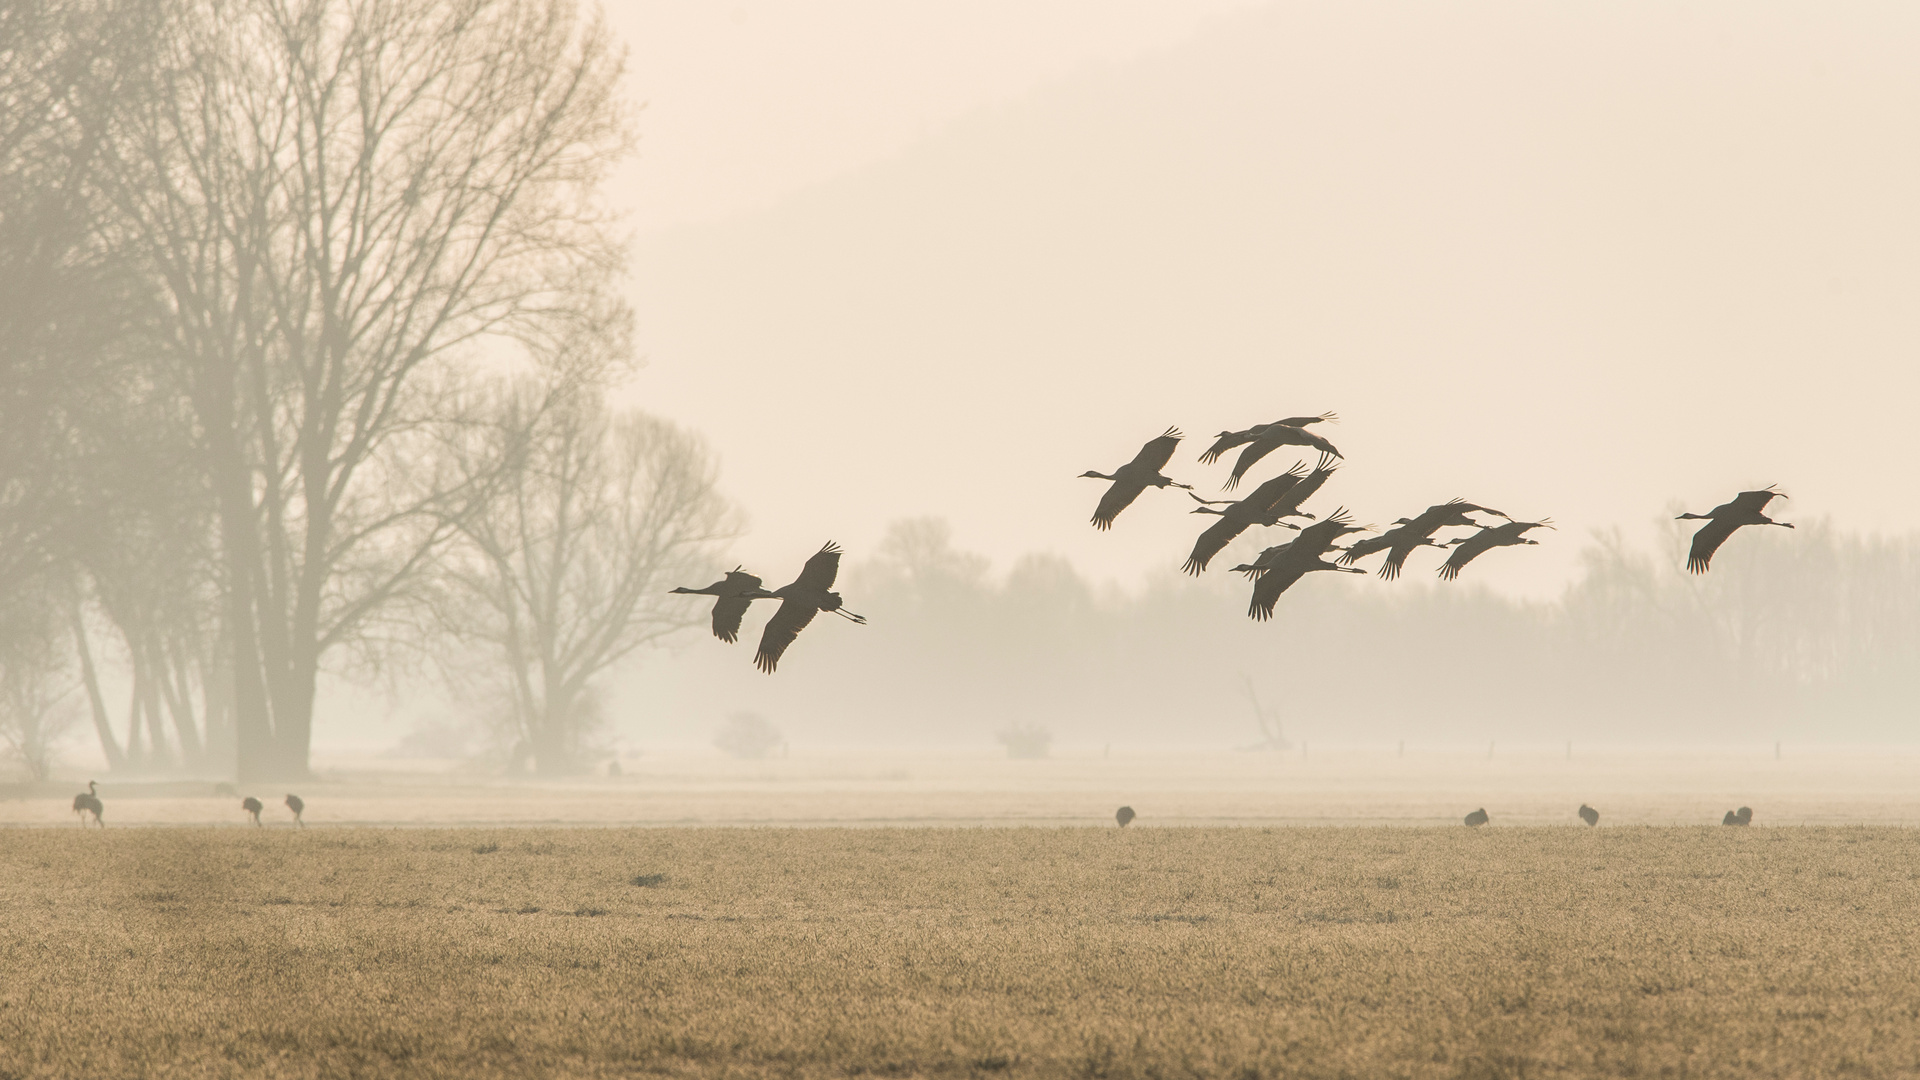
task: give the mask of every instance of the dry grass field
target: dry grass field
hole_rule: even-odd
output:
[[[993,1077],[1909,1077],[1920,1074],[1920,832],[1897,828],[1113,829],[309,829],[0,829],[0,1077],[986,1076]]]

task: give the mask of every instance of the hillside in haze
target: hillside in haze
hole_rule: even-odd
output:
[[[1114,467],[1170,423],[1192,436],[1168,472],[1209,490],[1225,473],[1193,462],[1201,436],[1293,413],[1338,409],[1344,422],[1327,433],[1350,458],[1327,495],[1380,522],[1456,495],[1563,524],[1562,534],[1486,572],[1496,590],[1547,600],[1574,578],[1587,530],[1624,525],[1633,539],[1671,499],[1701,510],[1744,488],[1777,482],[1793,495],[1792,515],[1870,531],[1920,527],[1920,488],[1901,440],[1905,404],[1920,391],[1913,355],[1920,150],[1908,135],[1920,100],[1920,14],[1894,7],[1778,11],[1741,5],[1544,7],[1506,2],[1435,8],[1289,3],[1222,19],[1177,49],[1077,76],[939,131],[897,159],[817,187],[763,214],[642,238],[635,287],[647,366],[626,391],[634,401],[705,430],[725,456],[728,487],[754,518],[740,555],[756,566],[792,564],[830,537],[864,557],[895,518],[937,514],[998,561],[1051,550],[1097,580],[1169,584],[1190,538],[1182,499],[1151,492],[1107,535],[1085,526],[1098,488],[1077,473]]]

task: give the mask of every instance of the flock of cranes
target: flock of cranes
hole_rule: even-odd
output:
[[[98,781],[89,781],[88,791],[77,794],[73,799],[72,810],[78,816],[83,827],[87,824],[90,815],[92,824],[104,828],[104,805],[98,793]],[[264,806],[256,797],[248,796],[241,801],[241,807],[256,827],[262,826],[261,816]],[[305,804],[299,795],[289,793],[285,796],[284,805],[292,812],[295,825],[304,829],[303,815]]]
[[[1149,488],[1182,488],[1199,505],[1190,512],[1218,517],[1198,537],[1182,571],[1198,577],[1227,545],[1253,526],[1294,530],[1297,535],[1288,542],[1266,548],[1251,562],[1231,568],[1253,581],[1248,617],[1260,622],[1271,618],[1280,596],[1307,574],[1317,572],[1366,573],[1352,564],[1384,551],[1379,577],[1391,581],[1399,577],[1409,556],[1418,548],[1431,547],[1448,552],[1436,573],[1442,581],[1453,581],[1476,558],[1496,548],[1538,544],[1527,532],[1553,526],[1550,518],[1523,522],[1504,512],[1457,498],[1431,506],[1414,517],[1400,517],[1385,531],[1341,545],[1336,542],[1350,534],[1375,532],[1372,525],[1356,525],[1344,505],[1321,519],[1303,509],[1305,501],[1320,490],[1345,458],[1329,440],[1307,429],[1310,425],[1338,420],[1331,412],[1291,417],[1237,431],[1222,431],[1198,461],[1210,464],[1235,447],[1244,446],[1222,489],[1231,492],[1262,457],[1285,445],[1318,450],[1320,459],[1310,471],[1303,462],[1263,483],[1244,498],[1207,500],[1163,473],[1184,436],[1175,426],[1145,443],[1133,459],[1109,474],[1090,470],[1079,475],[1110,482],[1090,519],[1096,530],[1110,530],[1116,518]],[[1786,497],[1771,487],[1742,493],[1705,514],[1682,513],[1679,519],[1708,521],[1695,533],[1687,565],[1690,572],[1705,573],[1715,551],[1738,529],[1747,525],[1792,525],[1771,520],[1763,512],[1771,499]],[[1472,534],[1441,540],[1434,534],[1446,528],[1473,528]],[[1475,514],[1504,520],[1495,524],[1474,518]],[[1303,527],[1285,518],[1312,521]]]
[[[1438,571],[1443,580],[1453,581],[1470,562],[1493,548],[1537,544],[1524,534],[1536,528],[1552,528],[1550,519],[1520,522],[1503,512],[1459,499],[1431,506],[1413,518],[1402,517],[1377,535],[1339,545],[1342,536],[1375,531],[1372,525],[1357,525],[1344,506],[1321,518],[1303,509],[1305,501],[1320,490],[1345,458],[1328,439],[1307,429],[1312,425],[1339,419],[1331,412],[1291,417],[1237,431],[1222,431],[1198,460],[1210,464],[1232,448],[1244,446],[1222,488],[1231,492],[1259,461],[1280,446],[1297,446],[1317,450],[1320,459],[1310,471],[1303,462],[1259,485],[1245,498],[1208,500],[1189,494],[1199,505],[1190,512],[1218,517],[1198,537],[1182,571],[1198,577],[1227,545],[1253,526],[1294,530],[1297,535],[1288,542],[1264,549],[1253,561],[1231,568],[1249,577],[1254,587],[1247,614],[1256,621],[1270,620],[1281,595],[1310,572],[1366,573],[1354,562],[1385,552],[1379,575],[1386,580],[1398,579],[1407,559],[1417,547],[1452,549]],[[1176,427],[1144,444],[1134,458],[1110,474],[1089,470],[1080,476],[1110,481],[1090,520],[1103,531],[1148,488],[1192,488],[1163,474],[1184,435]],[[1450,526],[1475,529],[1472,535],[1440,540],[1434,534]],[[1506,520],[1491,525],[1473,518],[1474,513]],[[1285,519],[1312,521],[1303,527]]]
[[[103,813],[105,808],[98,794],[97,781],[89,781],[89,791],[77,794],[73,801],[73,810],[84,827],[87,823],[87,815],[91,815],[92,823],[104,829]],[[1728,826],[1748,826],[1754,813],[1749,807],[1743,806],[1735,810],[1728,810],[1721,824]],[[240,805],[255,827],[260,827],[264,805],[254,796],[246,796]],[[295,825],[303,828],[304,801],[297,795],[288,793],[283,804],[293,813]],[[1491,819],[1483,807],[1467,814],[1463,822],[1469,827],[1488,825]],[[1576,815],[1588,826],[1598,826],[1599,814],[1592,806],[1582,803]],[[1123,829],[1138,817],[1132,806],[1121,806],[1115,813],[1116,823]],[[737,630],[738,615],[734,615],[734,625]]]
[[[703,588],[676,587],[670,593],[716,596],[711,618],[713,636],[725,643],[737,641],[742,620],[754,599],[779,599],[782,603],[764,627],[754,663],[763,672],[772,674],[785,651],[819,612],[831,612],[863,626],[867,619],[845,609],[840,594],[830,590],[837,576],[842,550],[830,541],[807,561],[796,580],[783,587],[772,591],[762,587],[762,579],[737,567],[715,583]]]
[[[1090,519],[1103,532],[1149,488],[1181,488],[1198,504],[1191,512],[1217,518],[1198,537],[1181,570],[1198,577],[1229,544],[1253,526],[1293,530],[1292,540],[1263,549],[1252,561],[1232,567],[1253,583],[1247,615],[1258,622],[1271,619],[1281,595],[1310,572],[1366,573],[1354,563],[1384,553],[1377,575],[1388,582],[1398,579],[1413,551],[1426,546],[1447,552],[1436,573],[1442,581],[1454,581],[1470,563],[1495,548],[1537,545],[1528,532],[1553,526],[1550,518],[1523,522],[1500,510],[1456,498],[1395,522],[1375,535],[1340,544],[1342,537],[1376,531],[1372,525],[1358,525],[1344,505],[1321,518],[1303,509],[1345,460],[1334,443],[1308,428],[1339,419],[1333,412],[1287,418],[1219,434],[1198,461],[1210,464],[1238,446],[1242,448],[1222,488],[1230,492],[1267,454],[1287,445],[1317,450],[1320,458],[1310,470],[1303,461],[1264,482],[1241,499],[1204,499],[1163,472],[1185,436],[1174,426],[1144,444],[1134,458],[1108,474],[1090,469],[1079,476],[1109,482]],[[831,612],[863,625],[866,618],[847,611],[833,588],[842,551],[831,541],[808,560],[796,580],[781,588],[768,591],[759,577],[738,567],[704,588],[676,587],[671,593],[712,596],[711,631],[723,643],[737,642],[744,617],[755,599],[779,599],[781,605],[765,625],[753,662],[762,672],[773,673],[786,650],[819,612]],[[1684,513],[1680,518],[1708,521],[1694,536],[1688,567],[1695,573],[1706,571],[1713,553],[1739,528],[1753,524],[1792,525],[1771,520],[1762,513],[1771,499],[1784,496],[1771,488],[1747,492],[1703,515]],[[1441,540],[1435,534],[1449,528],[1473,529],[1470,534]]]

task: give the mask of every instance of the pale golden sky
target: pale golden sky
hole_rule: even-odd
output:
[[[1920,323],[1920,10],[1903,4],[1057,3],[1017,3],[623,4],[614,13],[633,47],[643,149],[622,183],[641,231],[634,287],[648,364],[623,397],[704,430],[725,457],[725,485],[754,519],[740,556],[782,582],[828,536],[864,555],[893,518],[934,512],[953,520],[959,541],[1006,562],[1027,550],[1057,550],[1098,575],[1173,574],[1201,526],[1178,493],[1147,492],[1107,535],[1085,524],[1101,489],[1078,472],[1113,469],[1170,423],[1193,436],[1167,471],[1209,490],[1227,470],[1193,461],[1211,433],[1291,414],[1336,409],[1346,422],[1327,431],[1351,462],[1312,508],[1344,503],[1381,524],[1456,494],[1563,525],[1538,548],[1494,553],[1475,580],[1545,596],[1572,576],[1588,528],[1621,525],[1635,535],[1675,497],[1702,511],[1742,488],[1778,481],[1794,497],[1780,515],[1882,530],[1920,528],[1920,454],[1909,443]]]

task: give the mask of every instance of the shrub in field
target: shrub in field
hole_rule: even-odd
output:
[[[1037,723],[1026,722],[1013,724],[997,733],[995,738],[1007,748],[1009,759],[1039,759],[1047,757],[1052,739],[1052,733]]]
[[[714,745],[732,757],[751,760],[765,758],[776,748],[785,746],[785,739],[777,728],[763,716],[749,712],[734,713],[714,740]]]

